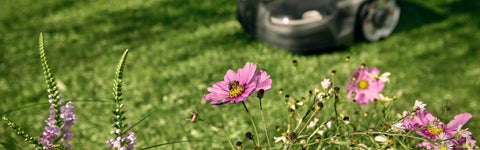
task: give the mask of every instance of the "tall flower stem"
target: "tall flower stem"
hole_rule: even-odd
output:
[[[265,131],[265,133],[269,147],[269,149],[272,149],[269,138],[268,133],[267,126],[266,128],[266,123],[264,117],[263,109],[262,107],[261,98],[259,98],[260,108],[261,115],[263,124]]]
[[[242,103],[251,121],[254,128],[255,133],[257,138],[257,144],[260,148],[261,147],[260,144],[259,136],[258,132],[256,128],[256,125],[253,119],[253,118],[250,113],[245,103],[244,102],[243,100]]]
[[[224,134],[224,135],[227,139],[232,149],[232,150],[236,150],[231,141],[231,139],[230,139],[228,134],[222,129],[207,121],[201,119],[197,119],[208,124],[213,127],[219,131]]]

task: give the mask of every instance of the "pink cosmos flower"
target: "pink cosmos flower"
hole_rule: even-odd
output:
[[[243,101],[252,94],[262,89],[267,92],[271,87],[272,80],[268,77],[270,77],[265,71],[261,70],[255,72],[256,68],[256,64],[250,63],[252,62],[247,62],[244,67],[237,70],[237,72],[230,69],[226,73],[224,77],[224,81],[220,81],[216,83],[207,89],[211,93],[204,95],[205,100],[212,100],[211,105],[220,105],[228,103],[237,103]]]
[[[414,133],[426,137],[430,139],[449,139],[454,137],[461,128],[472,116],[472,115],[468,113],[464,113],[457,115],[447,124],[445,124],[438,119],[425,109],[421,110],[421,109],[416,111],[416,113],[412,119],[403,119],[403,126],[408,130],[415,130],[420,129]],[[455,140],[453,139],[449,141],[453,147],[465,144],[467,142],[470,142],[467,144],[476,144],[472,136],[467,135],[463,139]],[[426,141],[425,141],[417,145],[417,147],[424,147],[428,149],[435,148],[433,149],[438,149],[438,147]],[[468,131],[464,133],[470,133]],[[467,137],[470,139],[467,141]]]
[[[383,90],[384,86],[385,86],[384,81],[377,79],[377,78],[379,74],[379,70],[376,67],[369,69],[365,66],[363,70],[360,66],[357,70],[351,77],[351,81],[347,84],[347,90],[349,93],[347,97],[347,98],[351,100],[355,100],[360,104],[367,104],[375,99],[379,97],[379,92]]]

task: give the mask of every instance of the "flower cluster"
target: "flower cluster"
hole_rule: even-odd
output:
[[[261,70],[255,72],[257,65],[250,62],[247,62],[244,67],[237,70],[237,72],[229,69],[224,77],[224,81],[220,81],[216,83],[212,86],[208,88],[209,94],[204,95],[205,100],[212,100],[211,105],[222,105],[228,103],[237,103],[243,101],[252,94],[261,90],[262,88],[266,93],[271,87],[272,80],[268,77],[270,77],[265,71]],[[218,100],[222,100],[218,102]]]
[[[120,136],[116,138],[105,141],[109,148],[110,147],[120,150],[133,150],[134,146],[136,143],[136,138],[134,133],[130,131],[127,131],[127,135],[123,136],[125,137],[120,137]],[[115,134],[120,134],[120,130],[116,130],[117,131],[111,133]],[[126,145],[122,145],[122,143],[126,143]]]
[[[332,79],[326,78],[318,83],[320,87],[310,91],[308,96],[300,97],[284,94],[283,88],[279,90],[279,94],[285,96],[285,103],[288,107],[289,114],[285,126],[276,126],[277,133],[272,138],[275,143],[283,144],[283,149],[302,149],[312,147],[320,148],[363,149],[396,149],[400,147],[407,149],[414,147],[422,147],[428,149],[476,149],[476,141],[473,134],[468,129],[461,129],[473,115],[466,113],[462,113],[454,117],[447,125],[427,111],[423,102],[416,100],[411,112],[406,111],[394,122],[389,121],[393,104],[397,97],[387,97],[380,93],[389,79],[390,73],[382,73],[376,68],[363,65],[356,69],[355,73],[350,76],[350,80],[346,87],[347,93],[343,93],[335,83],[336,71],[332,70]],[[269,90],[272,81],[266,73],[262,70],[255,72],[257,66],[249,62],[236,72],[228,70],[223,80],[208,88],[209,94],[204,95],[205,100],[213,100],[212,105],[218,105],[242,102],[250,118],[256,134],[257,140],[255,141],[251,133],[247,134],[247,140],[252,140],[255,149],[262,148],[256,127],[249,111],[243,102],[254,92],[262,90]],[[358,104],[367,104],[380,101],[373,106],[363,105],[356,105],[348,106],[341,100],[342,96]],[[269,148],[272,148],[266,127],[261,105],[262,94],[260,94],[260,109]],[[229,141],[231,146],[235,149],[228,135],[225,131],[210,123],[205,122],[221,131]],[[192,123],[198,117],[195,112],[190,118]],[[237,149],[243,149],[241,140],[237,144]],[[294,60],[293,65],[298,68],[299,62]],[[372,127],[373,123],[381,123],[376,125]],[[375,109],[382,109],[381,111]]]
[[[476,142],[472,133],[466,129],[462,129],[462,126],[466,124],[469,119],[471,119],[472,115],[468,113],[464,113],[456,115],[448,124],[445,124],[424,108],[425,104],[423,104],[417,100],[414,109],[417,109],[413,114],[408,114],[413,116],[411,119],[407,118],[402,121],[404,128],[409,131],[413,131],[417,134],[432,140],[434,141],[433,144],[431,142],[425,141],[417,145],[417,147],[424,147],[428,149],[434,148],[435,149],[444,149],[442,148],[451,149],[457,147],[466,148],[470,149],[474,147]]]
[[[39,141],[43,146],[45,148],[50,149],[56,144],[61,144],[59,143],[55,143],[56,141],[60,141],[64,143],[64,146],[69,148],[72,146],[68,143],[73,137],[73,136],[70,130],[70,127],[75,124],[76,116],[73,112],[74,108],[72,102],[68,102],[68,103],[64,105],[64,101],[60,101],[55,104],[54,102],[58,101],[61,97],[56,90],[53,94],[56,95],[55,97],[51,95],[47,96],[50,98],[49,103],[51,103],[50,110],[50,114],[47,120],[46,119],[47,126],[44,127],[45,131],[40,135]],[[56,119],[56,109],[58,106],[62,106],[60,109],[60,114],[58,115],[63,121]],[[49,89],[48,91],[50,94],[52,90]],[[57,89],[55,86],[53,89]]]

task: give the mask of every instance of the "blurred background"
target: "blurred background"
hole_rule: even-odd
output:
[[[400,21],[397,28],[389,38],[376,42],[357,42],[348,47],[312,55],[295,55],[288,51],[261,42],[244,32],[235,17],[236,0],[120,0],[116,1],[62,0],[28,1],[0,0],[0,113],[9,117],[34,136],[42,134],[49,111],[47,92],[38,52],[38,35],[43,31],[48,60],[59,85],[62,100],[72,100],[78,117],[72,129],[74,137],[71,143],[74,149],[101,149],[106,147],[105,141],[112,138],[110,134],[113,103],[112,88],[115,68],[125,48],[130,50],[125,73],[124,101],[127,112],[127,122],[134,123],[153,111],[150,117],[133,129],[137,137],[137,148],[177,141],[191,141],[178,144],[169,144],[155,149],[222,149],[230,147],[223,136],[214,129],[203,124],[191,124],[188,119],[192,112],[199,112],[199,116],[225,129],[234,141],[244,141],[243,133],[251,130],[250,122],[241,105],[212,106],[203,100],[203,95],[208,93],[207,87],[222,79],[227,70],[240,68],[248,61],[258,64],[258,69],[267,71],[273,81],[271,90],[267,92],[264,99],[265,114],[271,134],[278,136],[274,129],[276,125],[282,126],[288,113],[287,108],[283,103],[283,95],[278,94],[279,88],[294,98],[308,97],[308,91],[319,87],[322,80],[329,77],[332,69],[338,70],[337,83],[343,93],[349,76],[362,62],[371,67],[376,67],[382,72],[391,72],[390,81],[382,92],[387,96],[398,96],[394,108],[397,113],[410,109],[416,99],[424,101],[431,112],[446,123],[457,114],[467,112],[472,113],[473,117],[465,126],[476,135],[480,134],[480,112],[476,111],[480,104],[480,8],[480,1],[468,0],[403,0],[401,4],[402,9]],[[0,127],[0,149],[28,149],[32,148],[3,123]],[[251,98],[247,103],[256,119],[260,119],[256,99]],[[296,68],[291,64],[294,59],[299,62]],[[345,62],[345,56],[351,56],[351,62]],[[345,104],[350,104],[343,96]]]

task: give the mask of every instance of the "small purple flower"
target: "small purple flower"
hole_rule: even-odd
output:
[[[135,134],[131,131],[127,131],[127,135],[124,137],[119,137],[112,139],[106,141],[106,143],[108,147],[117,148],[123,150],[133,150],[136,143],[136,139]]]
[[[212,100],[211,105],[220,105],[228,103],[237,103],[243,101],[253,93],[262,89],[267,92],[271,87],[272,80],[268,77],[270,77],[265,71],[261,70],[255,72],[256,68],[256,64],[250,63],[252,62],[247,62],[244,67],[237,70],[237,72],[229,69],[224,77],[224,81],[220,81],[216,83],[212,86],[208,88],[209,94],[204,95],[205,100]],[[217,100],[221,100],[220,102],[216,102]]]
[[[350,78],[351,80],[347,85],[347,91],[349,92],[347,98],[351,100],[355,100],[360,104],[367,104],[375,99],[379,97],[379,92],[381,92],[385,86],[384,81],[377,79],[377,78],[380,73],[378,69],[374,67],[374,68],[369,69],[365,66],[364,68],[360,67],[357,70]]]
[[[76,114],[73,114],[74,107],[72,102],[68,102],[66,105],[61,108],[60,109],[61,112],[59,116],[63,119],[64,122],[63,129],[69,129],[74,123],[75,125]]]
[[[71,144],[67,143],[74,137],[69,129],[75,122],[76,116],[73,112],[73,103],[69,101],[66,105],[60,108],[60,113],[59,115],[63,120],[60,127],[56,125],[56,122],[61,120],[55,120],[55,117],[56,113],[55,108],[53,104],[50,106],[50,113],[48,119],[44,122],[48,125],[44,127],[45,131],[40,135],[39,139],[39,143],[41,143],[44,147],[45,148],[49,149],[54,145],[59,143],[55,143],[59,137],[63,139],[59,140],[65,142],[65,146],[69,148],[71,147]],[[56,104],[60,105],[63,105],[65,101],[60,101]],[[49,101],[51,103],[52,103],[50,99]]]

